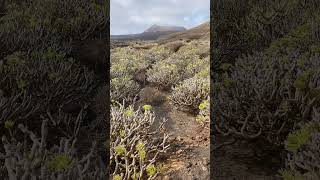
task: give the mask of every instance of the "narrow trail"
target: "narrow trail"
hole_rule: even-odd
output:
[[[210,180],[210,133],[209,127],[204,127],[195,121],[195,115],[174,109],[168,98],[169,94],[168,92],[161,91],[160,96],[165,97],[163,101],[157,105],[153,105],[153,109],[157,118],[153,128],[159,127],[159,124],[163,118],[167,119],[166,125],[165,125],[167,132],[170,136],[168,140],[170,147],[166,154],[160,157],[159,162],[160,163],[164,164],[166,171],[164,175],[157,178],[157,180]],[[270,155],[266,157],[267,159],[255,157],[253,150],[252,144],[235,143],[235,144],[229,146],[225,146],[219,149],[214,152],[214,158],[211,159],[212,163],[217,164],[213,169],[215,176],[211,179],[216,180],[277,180],[276,174],[278,173],[279,167],[275,164],[280,164],[276,156]],[[221,142],[225,141],[224,137],[217,137]],[[151,86],[146,86],[149,88],[155,88]],[[153,98],[157,99],[157,95]]]
[[[202,126],[195,121],[195,116],[178,110],[174,109],[167,98],[166,97],[164,102],[156,106],[152,106],[157,118],[156,122],[160,122],[164,117],[168,120],[166,123],[166,127],[167,131],[170,136],[168,142],[170,145],[170,147],[166,154],[159,160],[163,163],[166,170],[165,175],[159,177],[158,179],[189,180],[196,180],[194,179],[203,180],[207,180],[211,178],[209,178],[210,154],[210,130]],[[162,92],[165,97],[169,95],[167,92]],[[157,123],[154,125],[157,126]]]

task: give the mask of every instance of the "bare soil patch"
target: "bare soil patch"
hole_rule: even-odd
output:
[[[169,141],[170,147],[166,154],[160,157],[160,163],[163,163],[166,170],[165,174],[163,176],[159,176],[158,179],[173,179],[177,180],[181,179],[185,180],[192,179],[206,180],[211,178],[209,177],[210,155],[210,134],[209,127],[205,127],[196,122],[194,115],[174,109],[167,98],[169,94],[167,92],[161,91],[161,95],[165,97],[161,102],[152,107],[158,119],[157,120],[153,128],[157,128],[159,122],[164,118],[168,120],[166,124],[167,131],[170,135]],[[155,87],[145,87],[151,89]]]

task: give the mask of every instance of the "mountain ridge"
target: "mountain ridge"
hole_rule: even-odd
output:
[[[143,32],[138,34],[119,35],[112,35],[110,36],[111,40],[118,40],[122,41],[131,40],[155,40],[162,36],[168,35],[174,33],[181,32],[186,30],[187,29],[181,26],[162,26],[154,24],[154,25],[151,26]]]
[[[168,26],[153,24],[155,25],[153,25],[146,30],[145,29],[144,33],[153,32],[157,32],[172,31],[182,31],[186,30],[186,28],[181,26]]]

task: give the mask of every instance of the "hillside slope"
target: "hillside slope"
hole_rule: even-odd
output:
[[[180,40],[185,40],[204,39],[209,39],[210,37],[210,22],[206,22],[198,26],[182,32],[178,32],[165,36],[162,37],[158,39],[158,43],[165,43]]]

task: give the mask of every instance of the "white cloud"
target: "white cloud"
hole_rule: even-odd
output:
[[[122,6],[124,7],[128,7],[131,3],[132,5],[133,0],[116,0],[116,3],[117,3]],[[115,0],[111,0],[114,1],[115,1]]]
[[[138,16],[134,15],[134,16],[129,17],[129,21],[131,21],[135,23],[140,24],[144,23],[144,19],[140,16]]]
[[[187,28],[193,27],[205,21],[209,20],[210,6],[210,0],[111,0],[110,11],[111,9],[111,22],[110,26],[111,30],[111,34],[131,34],[138,33],[142,32],[150,26],[154,24],[165,25],[176,25],[183,26]]]

